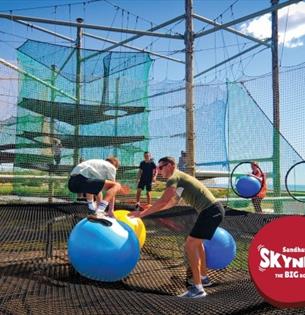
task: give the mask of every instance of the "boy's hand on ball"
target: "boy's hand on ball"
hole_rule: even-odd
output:
[[[121,185],[121,188],[119,192],[120,193],[124,195],[125,195],[129,194],[130,190],[129,186],[125,185]]]

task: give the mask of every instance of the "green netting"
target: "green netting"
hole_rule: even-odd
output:
[[[139,159],[148,148],[148,140],[147,85],[149,72],[152,61],[149,55],[144,53],[107,52],[79,49],[40,42],[28,40],[18,49],[18,65],[24,72],[19,79],[18,112],[16,126],[16,134],[15,149],[13,161],[15,174],[26,173],[33,175],[46,175],[48,178],[45,189],[37,189],[37,194],[46,194],[64,197],[66,193],[65,181],[54,184],[51,177],[56,174],[65,176],[81,159],[104,158],[110,155],[115,155],[121,160],[123,167],[137,164]],[[56,163],[54,157],[57,147],[61,146],[61,158],[60,163]],[[27,193],[20,190],[20,182],[14,182],[14,193],[21,194]],[[132,101],[136,97],[140,101]],[[28,193],[33,194],[34,190]]]
[[[81,159],[105,157],[110,154],[117,155],[123,163],[119,179],[134,185],[136,168],[143,157],[143,151],[149,150],[156,159],[166,155],[174,156],[178,161],[186,142],[185,83],[181,81],[172,82],[148,83],[148,76],[151,60],[147,54],[115,53],[81,50],[80,77],[77,76],[77,49],[32,41],[27,41],[18,50],[19,66],[28,73],[19,77],[18,118],[11,117],[1,123],[0,158],[2,163],[14,163],[15,174],[25,174],[45,177],[38,187],[27,187],[20,179],[14,181],[14,192],[18,194],[67,197],[66,178],[73,165]],[[305,78],[304,64],[282,70],[280,74],[280,132],[273,127],[272,74],[254,78],[243,78],[235,82],[213,82],[194,86],[195,148],[196,169],[229,172],[240,162],[256,160],[267,175],[268,193],[262,204],[264,211],[275,211],[287,213],[305,213],[304,204],[291,198],[285,187],[285,177],[289,170],[288,185],[295,195],[305,199],[305,165],[291,170],[296,163],[303,161],[305,143],[303,118],[305,114],[303,83]],[[230,188],[229,176],[207,180],[207,185],[213,188],[215,194],[231,207],[255,211],[251,201],[239,198]],[[58,166],[53,159],[54,137],[62,143],[62,158]],[[248,163],[238,171],[244,173],[250,172]],[[161,190],[158,184],[153,190]]]

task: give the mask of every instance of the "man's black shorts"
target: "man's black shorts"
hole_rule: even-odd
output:
[[[103,188],[104,184],[105,184],[105,180],[97,179],[90,179],[85,177],[81,175],[72,175],[69,180],[68,185],[69,190],[74,193],[88,193],[97,195]]]
[[[152,185],[151,181],[150,183],[140,181],[138,184],[137,188],[140,189],[142,189],[143,190],[145,186],[147,192],[151,191],[152,189]]]
[[[191,229],[190,236],[196,238],[210,240],[213,236],[215,231],[220,224],[224,217],[224,213],[225,213],[224,209],[221,203],[217,202],[216,203],[207,208],[200,212],[194,225],[192,231]]]

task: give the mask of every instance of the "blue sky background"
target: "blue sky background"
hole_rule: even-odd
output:
[[[127,28],[136,28],[144,30],[184,13],[184,0],[114,0],[108,1],[38,0],[0,0],[0,12],[21,15],[42,17],[57,20],[66,20],[74,22],[77,17],[83,17],[86,23]],[[304,61],[305,3],[301,2],[279,11],[279,23],[280,41],[279,54],[281,66],[294,65]],[[194,74],[200,72],[256,43],[225,31],[219,31],[196,40],[195,45],[195,51]],[[270,6],[270,0],[194,0],[194,12],[217,22],[224,23],[266,8]],[[207,82],[216,78],[221,80],[227,77],[234,80],[244,74],[253,76],[271,72],[271,56],[270,49],[263,50],[263,46],[255,50],[216,70],[210,72],[205,76],[200,76],[197,81]],[[0,57],[9,60],[15,60],[15,48],[22,44],[25,39],[29,38],[56,43],[66,43],[62,40],[4,19],[0,19]],[[141,48],[147,47],[164,55],[169,55],[184,61],[184,53],[178,51],[184,48],[183,41],[177,40],[159,39],[155,37],[145,37],[129,43]],[[170,61],[157,58],[151,75],[153,79],[160,81],[165,80],[180,80],[184,78],[184,65]],[[271,33],[271,21],[270,14],[233,26],[238,30],[259,38],[268,38]],[[43,24],[39,25],[73,38],[76,36],[74,28]],[[125,39],[131,35],[90,30],[86,30],[86,32],[117,40]],[[108,46],[108,44],[85,37],[83,44],[85,48],[101,49]],[[164,28],[179,33],[184,33],[184,21]],[[194,21],[195,32],[211,27],[199,21]]]

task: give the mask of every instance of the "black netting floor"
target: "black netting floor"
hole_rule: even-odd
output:
[[[129,314],[298,314],[305,314],[305,309],[277,309],[263,301],[254,288],[247,271],[247,249],[254,234],[265,224],[276,217],[275,215],[263,215],[229,210],[223,224],[224,228],[231,232],[237,242],[238,252],[236,259],[227,269],[219,271],[211,271],[209,275],[215,285],[206,289],[208,296],[200,299],[185,299],[176,297],[185,290],[186,271],[183,255],[183,244],[184,238],[194,218],[194,213],[182,207],[145,219],[147,231],[147,240],[142,250],[141,259],[132,273],[124,280],[114,283],[105,283],[89,280],[79,275],[68,262],[66,244],[71,229],[86,213],[86,206],[78,204],[59,204],[55,205],[5,205],[0,207],[0,314]]]

